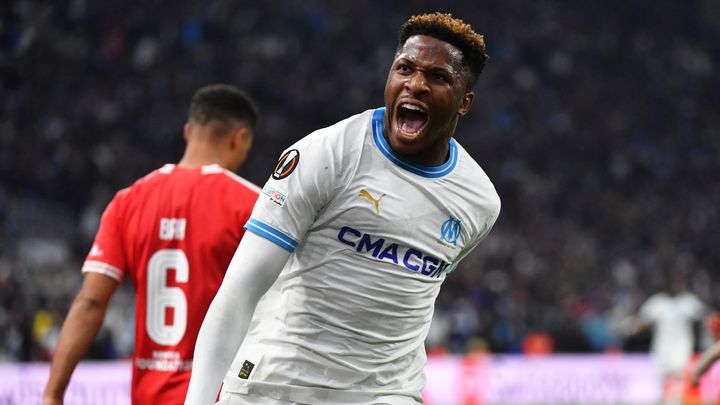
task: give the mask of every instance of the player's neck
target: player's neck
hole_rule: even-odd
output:
[[[233,171],[227,155],[222,153],[215,145],[210,145],[203,143],[191,142],[186,146],[182,159],[178,162],[178,166],[190,169],[216,164],[226,169]]]
[[[186,150],[186,152],[178,163],[178,167],[189,168],[199,168],[210,165],[216,164],[227,169],[227,165],[219,154],[208,153],[206,150],[203,154],[198,151],[194,151]]]

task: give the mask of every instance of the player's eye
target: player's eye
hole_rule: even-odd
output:
[[[432,79],[439,82],[446,83],[450,83],[450,78],[446,74],[438,72],[435,72],[431,74]]]
[[[399,64],[396,68],[397,71],[401,73],[409,73],[413,70],[407,65],[405,64]]]

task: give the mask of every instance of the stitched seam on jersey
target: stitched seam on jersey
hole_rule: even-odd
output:
[[[281,247],[291,252],[293,252],[299,243],[279,230],[256,219],[250,218],[244,227],[244,228],[264,237],[277,244]]]
[[[114,266],[103,262],[95,261],[86,261],[83,266],[81,270],[83,272],[93,272],[103,274],[111,277],[119,281],[121,281],[123,273],[121,270]]]
[[[449,158],[443,165],[432,167],[428,167],[420,165],[407,161],[396,155],[382,135],[382,121],[385,111],[385,107],[374,110],[372,118],[373,139],[376,146],[381,153],[392,162],[403,169],[426,178],[436,178],[441,177],[451,172],[456,166],[458,159],[458,148],[455,140],[451,138],[449,144]]]

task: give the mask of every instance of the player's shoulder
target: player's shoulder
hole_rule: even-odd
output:
[[[689,304],[693,304],[694,305],[700,303],[701,305],[701,300],[694,294],[692,292],[686,291],[682,292],[679,296],[680,299]]]
[[[171,182],[175,186],[179,186],[184,189],[191,187],[211,199],[215,198],[237,200],[254,200],[259,194],[261,190],[257,185],[228,170],[217,164],[211,164],[196,168],[186,168],[176,169],[171,175],[166,177],[165,181]],[[158,177],[158,181],[163,181],[163,177]]]
[[[318,129],[310,133],[299,141],[289,149],[306,149],[309,151],[320,149],[318,148],[312,148],[317,145],[322,145],[325,152],[338,153],[342,153],[346,152],[347,148],[357,147],[361,147],[364,138],[363,134],[367,133],[371,125],[373,110],[366,110],[364,112],[350,116],[329,126]]]
[[[130,199],[139,194],[149,187],[151,187],[154,182],[158,181],[160,177],[169,174],[174,170],[175,166],[174,164],[166,164],[161,167],[135,180],[133,183],[126,187],[119,190],[116,194],[114,200],[117,202],[121,202]]]
[[[173,173],[176,167],[175,164],[168,163],[138,179],[126,189],[135,189],[139,188],[144,187],[154,182],[162,179]]]
[[[457,167],[460,180],[463,185],[472,189],[473,191],[468,197],[473,196],[481,200],[482,204],[495,213],[499,213],[501,205],[501,201],[498,193],[490,178],[481,166],[465,149],[459,142],[455,141],[455,146],[458,151],[458,163]]]
[[[348,117],[330,126],[321,129],[315,132],[325,132],[334,133],[345,136],[348,131],[361,130],[367,128],[371,123],[372,118],[375,111],[374,109],[370,109]]]
[[[457,140],[453,139],[454,146],[458,151],[458,162],[462,170],[464,175],[477,177],[477,180],[481,182],[490,182],[489,178],[481,166]]]
[[[672,298],[667,293],[663,292],[658,292],[654,294],[647,298],[643,305],[645,307],[649,308],[653,308],[665,305],[672,302]]]
[[[226,184],[227,187],[234,192],[244,194],[248,193],[258,195],[262,189],[255,184],[231,171],[221,167],[218,165],[210,165],[208,166],[204,166],[201,170],[201,174],[204,176],[211,176]]]
[[[203,183],[212,183],[213,187],[220,185],[220,190],[246,190],[250,192],[259,193],[259,189],[252,183],[233,174],[227,170],[216,164],[203,166],[202,168],[183,168],[175,164],[168,163],[138,179],[129,186],[121,190],[116,194],[116,198],[125,199],[148,198],[148,194],[155,195],[158,188],[167,189],[168,186],[172,187],[193,185],[201,187]]]

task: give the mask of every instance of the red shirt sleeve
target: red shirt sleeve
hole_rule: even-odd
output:
[[[106,275],[115,279],[121,281],[125,274],[127,261],[126,260],[122,245],[122,234],[120,230],[121,218],[121,205],[125,190],[117,193],[104,212],[101,219],[100,225],[91,249],[82,267],[82,272],[93,272]]]

